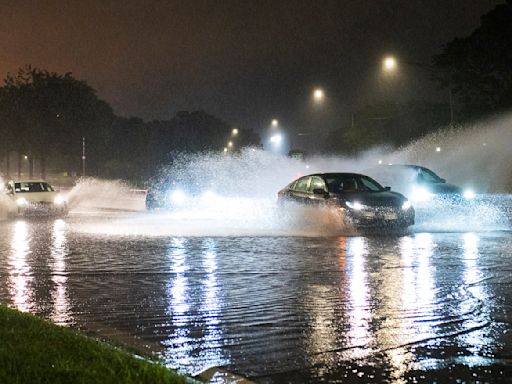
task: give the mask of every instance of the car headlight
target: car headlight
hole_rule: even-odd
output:
[[[476,195],[472,190],[468,189],[463,192],[463,196],[464,198],[469,200],[475,198],[476,196]]]
[[[357,202],[346,201],[345,203],[347,207],[348,207],[355,210],[361,210],[363,207],[364,206],[360,203],[356,201]]]
[[[433,195],[430,191],[425,188],[418,187],[420,188],[414,188],[412,194],[411,199],[415,201],[428,201],[432,199]]]
[[[28,201],[24,198],[19,198],[16,200],[16,204],[19,206],[23,206],[28,205]]]
[[[54,200],[54,204],[57,205],[63,205],[65,202],[64,198],[60,196],[56,196]]]
[[[171,192],[169,197],[171,202],[174,204],[181,204],[185,201],[186,197],[186,194],[181,190],[175,190]]]
[[[411,205],[410,201],[406,200],[402,205],[402,210],[407,210],[411,208],[412,204]]]

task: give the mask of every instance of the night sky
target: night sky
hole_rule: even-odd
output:
[[[248,1],[132,1],[3,1],[0,14],[0,72],[3,76],[26,64],[61,73],[72,72],[77,78],[85,80],[121,115],[141,117],[148,120],[171,118],[176,111],[202,109],[236,126],[261,129],[275,116],[292,131],[304,130],[320,112],[313,110],[310,98],[311,89],[317,85],[324,86],[328,97],[321,119],[339,123],[346,120],[353,109],[376,100],[385,92],[379,79],[380,59],[389,52],[401,59],[428,63],[441,46],[457,36],[465,36],[478,26],[480,16],[504,1],[496,0],[428,0]],[[421,94],[421,82],[427,82],[426,76],[405,68],[391,95],[405,97]]]

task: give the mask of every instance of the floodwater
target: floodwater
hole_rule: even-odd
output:
[[[209,217],[186,219],[180,216],[131,212],[74,212],[65,219],[21,219],[0,221],[0,302],[47,318],[56,323],[84,330],[142,352],[158,354],[167,365],[187,374],[196,374],[210,367],[220,367],[258,382],[488,382],[509,382],[512,371],[512,234],[510,225],[499,220],[491,226],[482,215],[459,220],[459,230],[451,221],[447,227],[431,226],[437,220],[423,219],[406,234],[363,235],[355,233],[323,232],[326,222],[314,220],[287,231],[260,220],[261,227],[250,227],[249,213],[237,222],[221,223]]]

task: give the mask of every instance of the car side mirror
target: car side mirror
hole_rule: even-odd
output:
[[[391,189],[391,187],[389,186],[387,186],[383,188],[387,191],[390,191]]]
[[[313,189],[313,194],[316,195],[323,195],[326,199],[329,195],[330,194],[323,189],[319,188],[317,189]]]

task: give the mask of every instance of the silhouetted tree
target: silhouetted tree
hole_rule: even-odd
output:
[[[12,142],[14,150],[20,154],[24,152],[29,153],[30,159],[39,158],[41,162],[43,176],[45,172],[45,165],[48,158],[59,156],[69,156],[80,160],[82,137],[86,137],[89,144],[87,149],[91,155],[90,159],[100,160],[105,151],[104,144],[108,129],[114,117],[112,110],[108,104],[98,99],[94,91],[86,82],[75,79],[69,72],[64,75],[29,67],[20,69],[15,75],[8,74],[0,91],[0,114],[6,118],[7,126],[10,133],[15,135],[16,139]]]
[[[445,45],[441,54],[434,56],[435,79],[444,87],[451,87],[453,93],[463,108],[463,111],[467,117],[477,117],[483,114],[499,111],[512,107],[512,1],[508,0],[505,4],[499,5],[481,18],[481,24],[470,36],[463,38],[457,38]]]

